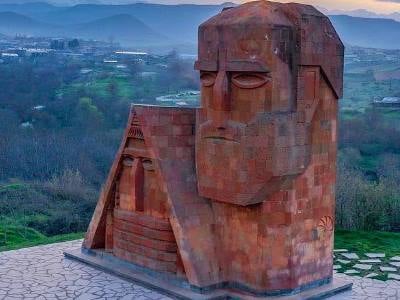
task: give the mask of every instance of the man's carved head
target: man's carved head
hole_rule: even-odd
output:
[[[314,37],[321,39],[309,53],[304,53],[308,48],[308,39],[303,36],[313,23],[313,18],[326,18],[311,7],[292,4],[282,4],[264,1],[258,1],[225,10],[199,27],[199,55],[195,67],[200,71],[202,108],[198,112],[196,138],[196,164],[198,179],[198,188],[201,196],[224,202],[242,205],[248,205],[263,202],[269,194],[279,189],[294,176],[303,173],[310,159],[310,120],[307,120],[307,106],[298,102],[304,89],[301,76],[303,62],[312,67],[314,76],[312,101],[317,100],[319,76],[323,74],[330,79],[333,90],[339,96],[341,92],[340,80],[335,81],[340,72],[325,67],[321,55],[312,51],[323,51],[325,47],[333,47],[339,57],[338,51],[343,51],[343,47],[329,21],[325,21],[326,27],[315,29]]]

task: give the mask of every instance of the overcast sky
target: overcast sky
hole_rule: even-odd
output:
[[[309,0],[287,1],[283,0],[282,2],[298,2],[307,3],[324,7],[331,9],[344,9],[346,10],[363,8],[375,12],[391,12],[400,11],[400,0]]]
[[[342,9],[346,10],[363,8],[375,12],[391,12],[400,11],[400,0],[279,0],[285,2],[298,2],[307,3],[324,7],[330,9]],[[184,3],[207,4],[216,4],[226,1],[224,0],[144,0],[141,2],[150,2],[168,4]],[[138,2],[138,0],[87,0],[87,2],[102,2],[118,4]],[[79,2],[85,2],[85,0],[52,0],[53,3],[69,2],[69,4],[75,4]],[[230,0],[237,3],[243,2],[246,0]],[[227,0],[226,2],[231,1]]]

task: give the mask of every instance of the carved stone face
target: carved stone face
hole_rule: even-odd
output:
[[[291,148],[297,128],[296,100],[295,95],[297,80],[297,70],[294,34],[291,23],[284,14],[274,13],[274,5],[270,3],[261,11],[245,9],[246,15],[242,14],[240,9],[226,10],[202,25],[199,31],[199,57],[195,67],[200,71],[201,83],[201,98],[202,108],[198,110],[196,140],[196,163],[199,192],[201,196],[224,202],[242,205],[247,205],[263,202],[268,194],[278,189],[290,175],[299,173],[299,169],[304,168],[305,162],[300,156],[305,157],[304,149],[297,149],[295,154]]]

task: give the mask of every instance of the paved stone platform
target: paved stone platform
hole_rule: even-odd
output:
[[[0,252],[0,300],[27,299],[77,299],[81,300],[100,299],[140,299],[144,300],[151,299],[172,299],[158,293],[90,267],[84,264],[64,258],[62,251],[80,249],[81,241],[68,242],[4,252]],[[352,277],[342,274],[335,274],[336,277],[353,281],[354,285],[352,291],[330,298],[332,300],[345,300],[349,299],[362,300],[378,300],[382,299],[393,300],[400,299],[400,281],[380,281],[373,279]]]

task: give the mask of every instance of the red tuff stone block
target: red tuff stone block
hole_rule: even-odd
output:
[[[150,238],[145,236],[119,230],[115,227],[114,228],[114,243],[118,241],[119,240],[127,241],[149,248],[163,251],[168,252],[176,252],[177,248],[176,243],[165,241]]]
[[[199,29],[199,54],[195,67],[199,72],[201,84],[201,107],[197,109],[147,106],[137,105],[132,107],[124,137],[102,192],[84,242],[86,248],[102,248],[119,258],[159,272],[171,273],[197,287],[207,287],[225,283],[236,288],[241,286],[258,293],[273,293],[277,291],[297,291],[301,286],[319,283],[332,276],[332,260],[335,196],[338,98],[342,96],[343,45],[327,17],[310,6],[292,3],[286,4],[264,1],[255,1],[225,10],[201,25]]]

